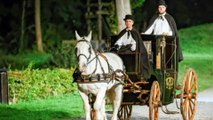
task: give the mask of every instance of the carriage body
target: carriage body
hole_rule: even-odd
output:
[[[117,52],[122,59],[126,68],[126,72],[129,77],[130,81],[131,82],[127,81],[124,86],[123,93],[123,99],[118,115],[119,119],[125,119],[125,120],[130,118],[132,109],[132,105],[149,105],[149,116],[150,120],[154,120],[158,119],[158,107],[162,107],[174,102],[175,98],[180,98],[180,107],[182,116],[184,120],[193,120],[195,113],[196,109],[197,95],[197,77],[193,69],[189,69],[186,74],[184,79],[182,85],[177,84],[178,76],[177,48],[176,42],[176,38],[174,36],[154,35],[142,35],[143,43],[144,44],[148,54],[148,57],[151,68],[151,77],[145,81],[140,79],[140,65],[141,53],[137,51],[133,52],[130,51],[126,52]],[[111,48],[114,44],[117,36],[113,36],[111,40]],[[166,113],[170,114],[172,113],[166,109]],[[182,90],[181,91],[177,93],[178,90]]]
[[[118,52],[119,55],[122,59],[126,68],[126,72],[131,80],[136,83],[140,84],[144,91],[144,93],[149,94],[151,86],[153,81],[158,81],[160,85],[161,93],[161,101],[163,105],[166,105],[173,102],[175,95],[175,88],[177,80],[177,64],[176,60],[177,56],[176,51],[175,37],[171,36],[153,35],[142,35],[143,40],[143,44],[145,45],[148,55],[148,57],[151,67],[151,75],[150,79],[147,80],[149,83],[140,82],[139,76],[140,70],[140,62],[141,53],[137,51],[133,52],[129,51],[130,52]],[[145,95],[138,99],[138,96],[142,93],[133,91],[133,93],[132,93],[127,90],[126,90],[127,92],[124,92],[123,104],[136,104],[143,105],[148,103],[148,100],[146,97],[150,96],[149,95]],[[112,40],[111,45],[115,44],[114,43],[114,39],[116,39],[115,35]],[[142,101],[142,98],[143,99],[147,99],[147,101],[140,102]],[[166,44],[164,45],[162,47],[162,44]],[[126,89],[129,89],[127,86]],[[125,87],[124,90],[125,91]]]

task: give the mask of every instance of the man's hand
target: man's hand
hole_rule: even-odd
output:
[[[167,32],[163,32],[162,34],[163,36],[167,36],[169,34]]]

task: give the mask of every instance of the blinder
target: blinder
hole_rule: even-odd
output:
[[[88,62],[91,57],[92,51],[92,45],[90,44],[91,43],[86,40],[85,40],[84,36],[83,39],[78,41],[79,42],[85,42],[89,44],[89,50],[88,48],[89,53],[89,57],[88,58],[85,54],[81,54],[77,55],[77,48],[75,49],[75,53],[77,57],[78,61],[80,56],[84,56],[87,60]]]

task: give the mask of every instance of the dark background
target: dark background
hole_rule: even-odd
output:
[[[41,14],[42,32],[43,42],[46,49],[61,42],[61,40],[68,39],[74,39],[74,30],[78,30],[80,34],[88,34],[85,15],[86,11],[86,0],[41,0]],[[16,54],[18,50],[20,43],[19,43],[21,31],[22,14],[23,8],[23,0],[5,0],[0,2],[0,52]],[[213,1],[211,0],[166,0],[167,5],[168,5],[167,9],[168,13],[172,15],[176,21],[178,29],[189,27],[201,24],[209,23],[213,22]],[[24,49],[35,49],[35,42],[34,9],[34,0],[25,0],[26,3],[24,7],[25,8],[24,23],[24,40]],[[135,22],[136,28],[141,32],[145,30],[147,22],[150,18],[156,11],[156,6],[157,0],[145,0],[143,6],[136,8],[132,11],[136,21]],[[104,1],[109,2],[112,0],[101,0]],[[137,2],[137,0],[132,1]]]

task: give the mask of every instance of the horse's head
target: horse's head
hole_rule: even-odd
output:
[[[77,40],[77,43],[75,49],[76,54],[78,61],[78,66],[80,71],[83,72],[84,72],[86,67],[87,67],[88,62],[90,59],[93,53],[93,51],[92,46],[90,42],[92,37],[92,32],[91,30],[88,36],[80,37],[78,33],[76,32],[78,31],[75,31],[75,35]]]

